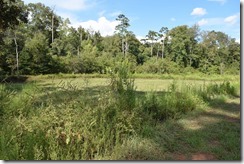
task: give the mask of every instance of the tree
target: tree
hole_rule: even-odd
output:
[[[23,49],[25,40],[26,40],[27,36],[24,34],[27,33],[25,26],[24,28],[25,24],[22,23],[19,25],[15,27],[17,28],[10,30],[10,35],[14,42],[15,47],[16,59],[16,71],[19,76],[19,52]]]
[[[58,35],[58,30],[57,30],[62,23],[62,20],[60,16],[56,15],[50,7],[48,7],[41,3],[35,3],[37,4],[31,3],[29,4],[28,5],[28,10],[30,14],[29,18],[29,22],[28,27],[30,28],[29,32],[34,31],[36,32],[39,31],[45,35],[47,37],[49,45],[50,46],[51,44]],[[33,37],[33,35],[35,33],[31,33]]]
[[[222,32],[210,31],[206,31],[202,32],[202,41],[200,44],[202,45],[204,53],[202,57],[202,61],[206,61],[205,63],[205,67],[206,69],[210,69],[215,73],[217,73],[224,74],[225,70],[228,70],[225,68],[230,67],[230,66],[233,61],[233,57],[237,65],[240,61],[238,58],[239,54],[240,56],[239,45],[235,41],[226,34]]]
[[[45,35],[40,32],[37,32],[34,36],[34,37],[27,40],[24,48],[21,55],[21,71],[25,74],[42,74],[53,73],[57,73],[59,72],[59,68],[58,64],[52,57],[49,53],[48,54],[49,50],[48,40]]]
[[[130,44],[129,43],[128,49],[127,51],[131,58],[132,59],[133,57],[136,61],[138,63],[136,64],[141,63],[140,54],[143,52],[140,50],[140,46],[143,44],[136,38],[135,34],[132,33],[134,32],[129,31],[126,36],[127,40]]]
[[[19,54],[22,50],[25,44],[26,39],[27,37],[26,33],[27,33],[24,22],[13,28],[7,28],[3,34],[1,40],[2,38],[2,44],[0,44],[1,53],[0,54],[1,61],[0,63],[0,67],[5,73],[10,74],[20,74],[18,73],[19,67]]]
[[[121,37],[117,34],[116,34],[112,36],[108,36],[104,37],[101,43],[103,52],[108,53],[112,56],[110,57],[116,57],[120,52],[121,54],[121,44],[120,46]]]
[[[161,39],[162,47],[162,60],[164,57],[164,50],[165,42],[164,42],[167,37],[169,31],[167,27],[162,27],[159,32],[158,34]]]
[[[119,34],[119,35],[122,39],[122,51],[124,55],[124,59],[126,57],[126,53],[128,50],[128,45],[129,47],[128,43],[127,38],[126,36],[128,32],[127,28],[130,26],[129,21],[129,20],[125,15],[121,14],[115,19],[120,23],[115,27],[116,32],[115,30],[115,32]]]
[[[151,58],[153,55],[153,47],[157,36],[158,36],[157,32],[150,30],[149,30],[148,34],[146,36],[147,39],[151,41],[150,46],[151,44]]]
[[[179,26],[174,28],[169,31],[168,36],[171,38],[170,45],[168,45],[170,49],[170,55],[173,61],[177,62],[179,64],[183,67],[191,66],[194,59],[192,58],[193,56],[194,49],[197,44],[197,40],[196,38],[197,34],[196,33],[197,31],[192,28],[187,27],[189,26],[184,25],[183,26]]]
[[[24,4],[21,0],[0,0],[0,44],[1,44],[3,40],[2,39],[4,34],[2,33],[8,28],[13,28],[18,25],[22,22],[27,22],[27,19],[28,13],[25,9]]]

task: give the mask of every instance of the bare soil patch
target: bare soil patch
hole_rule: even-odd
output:
[[[191,160],[217,160],[215,156],[213,154],[205,153],[196,153],[191,156]]]

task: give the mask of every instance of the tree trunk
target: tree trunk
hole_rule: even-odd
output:
[[[159,46],[161,45],[158,45],[157,50],[157,60],[159,56]]]
[[[54,41],[54,17],[52,13],[52,44]]]
[[[127,40],[126,38],[125,45],[125,58],[126,58],[129,47],[129,45],[127,41]]]
[[[220,64],[220,74],[223,75],[224,71],[224,63],[222,61]]]
[[[164,57],[164,41],[163,39],[162,48],[162,60]]]
[[[80,48],[83,40],[83,36],[81,31],[80,36],[80,44],[78,46],[78,56],[80,56],[81,52]]]
[[[16,33],[14,33],[14,39],[16,54],[16,62],[17,74],[19,74],[19,58],[18,47],[17,40]]]
[[[122,39],[122,52],[124,55],[124,39]]]
[[[80,52],[79,47],[78,45],[77,52],[78,58],[80,56]]]

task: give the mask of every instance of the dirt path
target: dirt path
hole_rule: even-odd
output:
[[[191,115],[177,121],[176,126],[184,127],[176,133],[179,134],[178,139],[172,140],[172,142],[178,142],[177,149],[172,147],[173,151],[167,155],[170,160],[212,160],[210,161],[219,160],[231,160],[240,159],[241,155],[240,148],[240,101],[239,97],[234,99],[230,99],[225,102],[221,102],[210,104],[209,108],[204,110],[199,114]]]

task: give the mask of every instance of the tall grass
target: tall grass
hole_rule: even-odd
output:
[[[170,118],[178,118],[183,114],[185,114],[190,111],[195,110],[198,106],[199,108],[199,103],[201,103],[201,101],[198,97],[194,95],[189,92],[180,92],[178,86],[174,83],[172,83],[169,87],[167,92],[164,93],[160,95],[158,95],[154,93],[153,92],[146,95],[145,100],[147,101],[143,101],[143,112],[150,115],[152,118],[158,121],[163,121]]]
[[[41,88],[32,89],[32,93],[28,92],[28,88],[22,88],[22,99],[16,94],[12,101],[7,98],[13,96],[9,89],[4,86],[1,89],[1,97],[6,98],[1,100],[2,107],[1,112],[5,117],[4,123],[1,129],[1,149],[0,153],[1,159],[10,160],[78,160],[82,159],[87,160],[92,159],[112,151],[115,146],[121,144],[127,137],[136,133],[136,126],[140,125],[138,115],[133,109],[135,106],[135,98],[133,80],[127,76],[126,65],[125,63],[111,79],[111,87],[100,94],[95,99],[86,92],[90,90],[77,91],[77,88],[69,84],[66,85],[61,82],[60,87],[67,92],[67,97],[64,98],[58,94],[43,93]],[[78,98],[73,99],[72,95],[68,94],[68,90],[74,92]],[[14,112],[4,112],[11,109]],[[25,102],[23,105],[21,102]]]
[[[144,155],[150,153],[145,147],[136,140],[129,140],[136,136],[149,136],[151,132],[150,127],[169,119],[175,119],[186,113],[199,108],[199,104],[209,101],[218,95],[227,95],[238,96],[236,88],[230,82],[226,82],[219,84],[214,84],[200,87],[192,86],[178,87],[177,83],[172,83],[166,92],[160,93],[153,92],[138,96],[134,84],[133,76],[130,72],[130,67],[126,61],[120,64],[111,74],[111,80],[110,84],[106,89],[102,90],[94,97],[90,90],[86,79],[84,82],[86,86],[85,90],[80,90],[75,86],[68,83],[60,83],[58,89],[51,91],[46,91],[34,84],[8,84],[0,86],[0,116],[1,120],[0,135],[0,159],[9,160],[81,160],[104,159],[157,159],[157,156],[148,156],[148,158],[144,158],[134,149],[137,148]],[[119,149],[127,145],[132,147],[126,149]],[[149,149],[153,149],[155,145],[152,142]],[[137,157],[128,154],[132,151]]]

